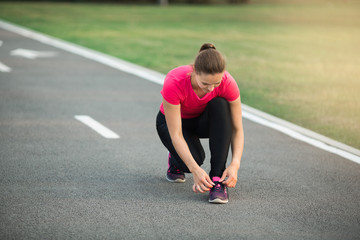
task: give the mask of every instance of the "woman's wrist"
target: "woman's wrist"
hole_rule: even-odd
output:
[[[230,165],[236,169],[239,170],[240,166],[240,161],[241,160],[233,159]]]
[[[196,164],[196,165],[189,167],[188,167],[191,173],[193,173],[199,169],[200,167],[200,166]]]

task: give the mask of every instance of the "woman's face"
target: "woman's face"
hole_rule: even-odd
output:
[[[206,93],[208,93],[214,90],[214,88],[218,87],[221,83],[224,72],[220,73],[212,74],[205,74],[203,73],[199,74],[195,74],[196,76],[196,81],[200,89],[201,89]]]

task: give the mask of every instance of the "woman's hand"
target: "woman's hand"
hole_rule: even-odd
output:
[[[198,192],[203,193],[210,190],[214,185],[207,173],[200,167],[199,167],[194,171],[192,172],[193,176],[194,183],[193,187],[193,191],[196,193]]]
[[[232,188],[236,186],[238,174],[239,167],[237,167],[233,165],[230,164],[228,168],[226,168],[220,180],[223,184],[230,188]],[[227,180],[226,178],[227,176]]]

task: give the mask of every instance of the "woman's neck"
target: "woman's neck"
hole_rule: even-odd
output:
[[[196,78],[196,76],[194,72],[191,75],[191,82],[192,88],[196,95],[200,98],[204,97],[207,93],[202,90],[197,83]]]
[[[194,91],[200,90],[199,89],[199,85],[197,83],[196,78],[195,80],[196,77],[194,72],[192,72],[191,75],[191,84]]]

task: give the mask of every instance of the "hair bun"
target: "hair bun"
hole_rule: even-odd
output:
[[[216,50],[215,46],[213,44],[209,43],[204,43],[201,47],[199,51],[200,52],[204,50],[211,49],[215,49]]]

